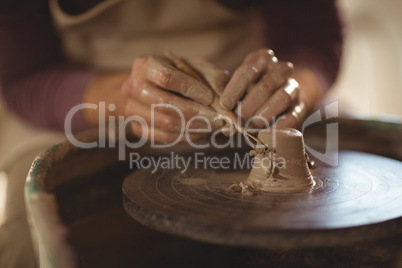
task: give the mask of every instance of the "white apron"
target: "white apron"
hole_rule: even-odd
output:
[[[98,4],[85,13],[77,15],[70,15],[64,12],[60,7],[57,0],[50,0],[50,9],[66,55],[70,60],[100,69],[125,69],[130,68],[135,58],[142,54],[161,54],[168,50],[182,57],[203,57],[212,61],[222,68],[232,70],[239,65],[248,53],[263,46],[261,35],[253,28],[252,12],[244,13],[234,12],[220,5],[213,0],[107,0]]]

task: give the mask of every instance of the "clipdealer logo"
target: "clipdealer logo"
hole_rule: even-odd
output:
[[[177,144],[184,138],[189,145],[195,149],[214,148],[218,149],[229,148],[234,148],[242,144],[241,136],[235,135],[230,135],[224,144],[219,143],[217,137],[224,129],[219,129],[212,132],[213,127],[209,118],[197,115],[186,123],[183,112],[176,106],[169,104],[151,104],[151,121],[149,125],[145,119],[138,115],[134,115],[126,117],[122,116],[109,116],[106,119],[106,110],[113,111],[117,108],[113,103],[106,107],[105,102],[100,102],[99,104],[85,103],[77,105],[70,110],[67,115],[64,123],[65,133],[66,137],[70,143],[79,148],[85,149],[96,148],[118,148],[119,160],[126,161],[126,152],[127,148],[136,149],[143,147],[150,136],[149,144],[151,148],[169,148]],[[174,110],[179,116],[181,120],[181,130],[180,134],[176,140],[167,144],[159,144],[154,142],[154,135],[153,130],[155,109],[159,107],[168,108]],[[85,142],[80,141],[73,135],[71,127],[72,119],[76,113],[83,109],[93,109],[99,111],[99,122],[108,122],[106,130],[106,124],[99,124],[99,138],[97,141]],[[339,130],[338,123],[326,123],[326,143],[325,147],[326,151],[322,153],[305,144],[306,151],[319,160],[329,165],[334,167],[338,165],[338,136]],[[306,118],[302,126],[302,132],[310,125],[338,116],[338,100],[329,104],[324,107],[324,114],[319,109]],[[130,141],[126,136],[126,128],[132,122],[136,122],[142,126],[142,135],[137,141]],[[210,141],[203,144],[194,143],[190,137],[190,133],[210,133]],[[202,120],[206,123],[207,127],[203,129],[192,130],[189,125],[195,120]],[[253,116],[245,123],[245,130],[249,133],[256,133],[260,129],[253,129],[247,128],[253,119]],[[224,130],[232,134],[236,132],[232,125]],[[268,120],[264,118],[268,129],[276,127],[274,124],[270,126]],[[212,120],[222,120],[222,116],[217,116]],[[135,155],[129,157],[131,162],[137,155],[133,154]],[[277,121],[283,119],[283,117],[279,117]],[[117,131],[118,137],[115,136]],[[150,134],[148,129],[151,129]],[[246,140],[247,144],[250,141]]]

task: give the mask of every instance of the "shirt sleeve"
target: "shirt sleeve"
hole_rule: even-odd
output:
[[[304,1],[296,0],[281,0],[279,1],[267,1],[263,10],[263,18],[265,22],[267,42],[280,60],[285,60],[293,62],[295,66],[302,65],[315,71],[322,79],[326,88],[332,84],[336,77],[339,68],[339,64],[342,50],[342,29],[335,1],[331,0],[308,0]]]
[[[7,106],[13,111],[24,119],[37,126],[59,130],[63,130],[65,117],[69,110],[76,105],[81,103],[85,88],[94,75],[93,71],[68,63],[63,56],[60,48],[60,44],[53,29],[48,8],[47,1],[39,1],[35,0],[0,10],[0,72],[1,92]],[[72,131],[80,131],[86,129],[87,125],[81,111],[76,113],[72,120]]]

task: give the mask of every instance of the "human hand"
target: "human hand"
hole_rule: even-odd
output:
[[[289,62],[278,61],[272,50],[266,49],[260,49],[249,54],[242,63],[235,71],[229,82],[225,88],[219,100],[222,108],[226,110],[232,110],[236,107],[235,112],[244,122],[250,119],[252,124],[258,128],[263,128],[268,126],[274,118],[280,115],[284,115],[277,122],[277,127],[298,127],[306,113],[305,105],[299,98],[299,85],[291,76],[293,72],[293,64]],[[241,100],[241,106],[235,106]]]
[[[122,92],[127,98],[125,111],[127,116],[137,115],[145,119],[147,125],[141,125],[137,122],[132,122],[132,129],[135,135],[142,137],[143,133],[147,133],[147,138],[159,143],[170,143],[179,140],[184,143],[183,128],[184,125],[188,127],[194,132],[188,136],[193,140],[198,139],[206,135],[214,129],[220,127],[223,123],[213,120],[217,114],[213,109],[207,106],[213,101],[213,93],[209,86],[178,69],[170,58],[166,56],[152,55],[138,57],[135,59],[130,76],[123,85]],[[212,88],[218,92],[222,92],[225,84],[228,80],[228,74],[211,63],[204,60],[188,60],[187,62],[198,72],[199,72]],[[193,120],[197,117],[202,117],[210,121],[205,120]],[[202,129],[202,134],[194,133],[198,129]],[[152,109],[153,103],[158,105]],[[212,123],[212,128],[210,128],[209,122]]]

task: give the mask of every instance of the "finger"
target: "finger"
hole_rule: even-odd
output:
[[[254,52],[247,56],[239,68],[237,68],[229,82],[226,87],[220,99],[220,104],[223,109],[227,110],[231,110],[235,107],[237,103],[241,98],[249,86],[253,83],[265,72],[270,68],[268,67],[277,61],[277,60],[272,51],[265,49]]]
[[[209,134],[189,134],[187,137],[183,134],[178,134],[164,131],[160,129],[154,128],[148,125],[142,125],[137,122],[132,122],[131,126],[133,134],[140,138],[144,138],[149,141],[153,140],[155,143],[168,144],[184,143],[188,142],[188,139],[191,139],[191,141],[195,141],[200,139],[204,137]]]
[[[200,120],[193,120],[190,124],[183,118],[172,116],[166,113],[153,109],[151,109],[147,106],[135,101],[129,101],[126,105],[126,115],[129,116],[133,115],[137,115],[144,119],[149,126],[168,132],[179,133],[187,128],[200,129],[208,129],[208,125],[207,122]]]
[[[204,84],[200,81],[179,70],[174,67],[168,59],[163,57],[152,56],[148,58],[147,73],[147,77],[151,82],[160,87],[180,94],[202,104],[207,105],[211,103],[213,99],[213,95],[210,89]]]
[[[232,136],[237,133],[237,130],[233,124],[227,124],[222,127],[224,128],[221,128],[221,132],[224,133],[222,134],[228,137]]]
[[[217,94],[219,96],[222,94],[225,87],[230,78],[229,71],[220,68],[214,64],[210,62],[203,59],[188,59],[188,62],[202,75],[204,79],[208,84]]]
[[[272,95],[277,89],[284,85],[292,73],[293,71],[293,65],[289,62],[278,62],[277,67],[264,76],[256,85],[252,87],[245,97],[241,102],[241,108],[237,106],[236,113],[244,120],[246,120],[256,113],[256,112]]]
[[[259,119],[261,118],[266,118],[269,122],[275,117],[279,115],[290,107],[292,103],[298,96],[299,89],[299,85],[295,79],[289,79],[287,84],[282,88],[276,91],[256,113],[255,115],[255,119],[252,120],[252,123],[259,127],[263,127],[265,124],[264,120]]]
[[[275,124],[277,128],[283,128],[287,127],[296,128],[300,128],[301,125],[307,113],[307,109],[304,103],[303,102],[299,102],[298,104],[294,106],[287,112],[276,121]]]
[[[218,120],[214,120],[218,115],[216,111],[209,107],[173,94],[172,93],[159,88],[149,83],[143,83],[134,88],[131,82],[123,86],[126,89],[123,89],[132,100],[136,100],[147,106],[153,107],[154,109],[175,117],[184,118],[188,120],[195,116],[205,117],[206,121],[211,121],[213,127],[217,127],[221,124]]]
[[[174,117],[180,118],[180,114],[176,110],[172,109],[167,109],[166,106],[159,106],[159,104],[167,104],[173,99],[177,98],[176,102],[180,102],[180,99],[185,100],[185,99],[159,88],[151,83],[145,82],[135,84],[136,80],[132,81],[129,81],[124,84],[122,88],[122,91],[125,96],[129,97],[129,101],[133,101],[141,103],[149,109],[153,106],[157,109],[157,108],[167,114]],[[187,115],[191,117],[193,115]]]

